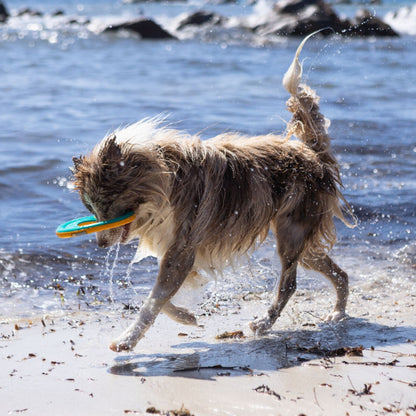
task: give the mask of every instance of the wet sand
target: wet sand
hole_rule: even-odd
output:
[[[324,291],[299,291],[270,334],[260,337],[253,336],[247,328],[249,320],[267,306],[267,296],[246,296],[229,303],[217,299],[198,320],[201,327],[187,327],[174,323],[162,314],[133,352],[117,355],[108,349],[109,342],[125,328],[134,316],[129,312],[93,310],[59,311],[50,315],[16,319],[3,317],[0,326],[0,414],[37,415],[140,415],[157,414],[206,416],[217,415],[378,415],[389,414],[416,415],[416,318],[414,312],[416,297],[410,294],[403,299],[395,299],[391,292],[369,297],[362,288],[356,287],[352,289],[349,310],[351,319],[335,324],[325,324],[319,316],[330,309],[331,295]],[[226,331],[242,331],[245,337],[238,339],[216,339]]]

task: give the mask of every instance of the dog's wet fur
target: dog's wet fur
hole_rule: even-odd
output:
[[[132,350],[161,312],[182,323],[196,325],[196,319],[192,313],[171,303],[171,299],[189,276],[200,270],[219,271],[264,240],[270,229],[275,234],[282,267],[280,282],[273,301],[265,317],[254,321],[249,325],[254,332],[261,333],[271,328],[296,288],[296,270],[298,264],[320,272],[331,281],[336,291],[337,299],[334,310],[326,319],[337,320],[344,318],[348,294],[348,275],[329,258],[328,253],[336,240],[334,216],[351,226],[342,212],[349,209],[340,191],[342,186],[337,162],[331,151],[326,120],[319,110],[319,98],[308,86],[300,84],[302,69],[298,59],[306,37],[297,50],[293,63],[284,77],[283,84],[291,96],[287,104],[293,114],[285,136],[270,135],[251,137],[227,133],[205,141],[166,126],[162,119],[146,119],[108,135],[94,149],[90,155],[74,159],[74,184],[87,208],[102,222],[132,211],[136,214],[135,221],[125,226],[97,233],[98,246],[105,247],[139,238],[139,250],[158,257],[160,268],[154,287],[142,307],[136,320],[110,347],[114,351]]]

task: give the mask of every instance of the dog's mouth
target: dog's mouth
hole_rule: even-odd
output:
[[[130,231],[130,227],[131,223],[127,223],[129,224],[125,224],[122,228],[122,231],[119,242],[120,241],[123,245],[124,244],[128,242],[129,233]]]

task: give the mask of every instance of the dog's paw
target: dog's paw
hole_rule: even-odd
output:
[[[184,308],[181,308],[177,307],[177,313],[173,315],[172,313],[170,316],[171,318],[178,322],[182,324],[189,325],[197,326],[198,324],[195,315]]]
[[[262,334],[269,330],[271,328],[272,324],[269,317],[264,317],[266,318],[257,319],[253,321],[249,324],[250,329],[257,335]]]
[[[114,341],[109,345],[109,347],[112,351],[117,352],[129,351],[133,348],[131,346],[125,343]]]
[[[333,311],[332,313],[328,314],[324,320],[327,322],[338,322],[344,320],[348,318],[348,315],[343,311]]]
[[[172,319],[182,324],[188,325],[192,325],[197,326],[197,320],[194,314],[190,312],[185,308],[176,306],[171,303],[172,302],[167,302],[162,311],[164,313]]]
[[[131,351],[135,346],[137,343],[137,341],[127,338],[121,338],[114,340],[109,346],[110,349],[115,352]]]
[[[182,322],[187,325],[198,326],[198,323],[196,318],[195,315],[190,313],[190,314],[183,318]]]

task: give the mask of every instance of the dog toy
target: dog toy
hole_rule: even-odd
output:
[[[124,215],[118,217],[107,221],[98,222],[95,216],[87,216],[72,220],[62,224],[56,229],[56,233],[58,237],[63,238],[68,238],[84,234],[88,234],[110,229],[119,227],[127,224],[132,222],[135,218],[135,214],[133,212],[129,212]]]

